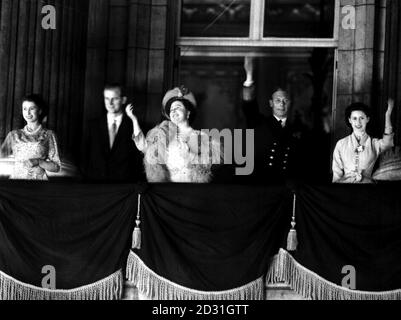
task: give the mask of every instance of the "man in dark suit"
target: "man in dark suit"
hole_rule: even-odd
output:
[[[254,171],[249,179],[256,183],[275,183],[282,182],[288,179],[300,177],[302,164],[301,163],[302,159],[301,155],[302,149],[301,143],[302,131],[295,128],[288,118],[288,114],[291,103],[288,93],[284,90],[280,88],[276,88],[272,94],[269,104],[272,114],[267,117],[260,113],[259,111],[254,92],[254,88],[252,78],[248,75],[247,80],[244,84],[243,99],[243,111],[247,121],[247,127],[254,129],[255,136],[254,145],[255,164]],[[249,66],[246,61],[245,68],[249,72]]]
[[[124,113],[124,106],[127,101],[123,87],[117,84],[105,85],[104,92],[104,104],[106,111],[102,116],[89,121],[86,128],[86,135],[84,141],[84,158],[83,169],[85,178],[89,180],[121,182],[135,182],[143,179],[144,172],[142,162],[142,155],[137,149],[131,137],[133,128],[131,122]]]

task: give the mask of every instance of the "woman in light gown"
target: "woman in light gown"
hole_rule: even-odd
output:
[[[388,107],[385,116],[385,128],[383,137],[380,139],[370,137],[366,132],[366,128],[370,118],[369,108],[364,103],[354,103],[346,108],[345,115],[347,125],[351,127],[353,131],[350,135],[338,141],[334,150],[332,167],[333,173],[333,182],[338,183],[372,183],[373,179],[371,178],[374,165],[379,155],[393,146],[393,129],[391,123],[391,115],[394,105],[394,100],[388,99]]]
[[[30,180],[48,180],[46,171],[53,172],[59,172],[61,165],[56,137],[53,131],[46,129],[42,126],[42,121],[45,116],[45,109],[43,101],[38,95],[30,95],[22,98],[22,115],[27,124],[23,128],[11,131],[7,136],[1,147],[0,152],[2,157],[14,156],[14,160],[13,171],[9,179]]]
[[[133,139],[138,149],[144,153],[144,163],[147,180],[150,182],[171,182],[204,183],[212,181],[212,165],[220,162],[221,156],[220,143],[205,133],[194,129],[190,125],[195,116],[196,106],[196,101],[193,94],[183,87],[177,87],[167,92],[163,99],[163,111],[164,115],[167,119],[148,132],[146,139],[133,112],[133,107],[131,104],[127,106],[126,111],[133,123]]]

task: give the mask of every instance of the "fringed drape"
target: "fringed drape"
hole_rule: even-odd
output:
[[[401,289],[397,290],[389,291],[374,292],[353,290],[340,286],[326,280],[315,273],[307,269],[300,264],[284,249],[280,249],[279,253],[273,258],[271,266],[267,274],[266,284],[287,283],[294,291],[307,299],[318,300],[401,300]]]
[[[57,290],[45,289],[24,283],[13,278],[0,271],[0,300],[118,300],[122,298],[123,284],[123,278],[122,269],[105,278],[92,284],[69,290]]]
[[[126,277],[136,285],[140,293],[152,299],[159,300],[262,300],[264,297],[264,276],[244,286],[224,291],[201,291],[195,290],[181,286],[158,275],[146,266],[144,262],[133,252],[131,251],[128,258],[127,264]]]

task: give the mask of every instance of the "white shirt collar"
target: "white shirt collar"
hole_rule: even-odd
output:
[[[281,121],[282,125],[283,128],[286,124],[287,118],[285,118],[281,119],[274,115],[273,115],[277,121]]]
[[[117,127],[118,129],[122,121],[123,115],[123,113],[120,114],[116,116],[115,115],[111,113],[107,113],[107,117],[108,127],[110,128],[115,120]]]

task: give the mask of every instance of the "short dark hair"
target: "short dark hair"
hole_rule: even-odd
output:
[[[41,124],[43,120],[48,114],[48,106],[41,95],[37,94],[29,94],[22,97],[21,101],[21,105],[25,102],[31,102],[35,104],[41,111],[41,113],[39,116],[39,121]]]
[[[351,103],[345,110],[345,121],[347,126],[350,127],[352,127],[351,126],[348,120],[350,118],[353,111],[360,111],[364,113],[368,117],[370,117],[370,111],[369,106],[361,102],[353,102],[355,103]]]
[[[272,91],[270,96],[272,100],[274,94],[279,91],[281,91],[285,93],[288,97],[289,99],[290,97],[290,95],[288,91],[279,86],[275,86],[273,89],[273,91]]]
[[[103,91],[110,90],[116,90],[116,89],[120,91],[121,97],[127,96],[126,95],[126,91],[124,86],[119,83],[106,83]]]
[[[194,120],[196,116],[196,109],[192,103],[188,100],[181,97],[174,97],[167,101],[165,108],[166,115],[168,115],[169,116],[172,103],[176,101],[181,101],[184,106],[190,113],[188,120],[189,123],[192,123]]]

